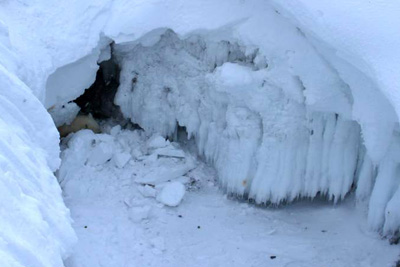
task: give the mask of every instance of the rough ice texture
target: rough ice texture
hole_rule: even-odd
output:
[[[120,45],[115,47],[115,53],[122,67],[121,84],[115,100],[126,117],[141,125],[146,131],[172,135],[178,124],[185,127],[189,135],[195,137],[200,152],[213,162],[217,168],[221,182],[230,191],[241,195],[247,194],[259,203],[270,201],[278,203],[284,200],[292,200],[300,196],[316,197],[317,193],[327,194],[336,201],[348,193],[354,180],[360,144],[360,131],[357,123],[347,120],[343,116],[328,112],[314,111],[304,104],[303,88],[301,76],[293,77],[289,74],[276,71],[282,66],[267,67],[263,65],[258,66],[254,61],[269,61],[258,58],[263,56],[255,49],[251,50],[237,44],[224,41],[205,41],[201,36],[192,36],[182,41],[173,31],[169,30],[162,34],[157,43],[149,47],[138,45]],[[338,86],[345,87],[335,75],[328,72],[324,75],[336,78]],[[321,69],[327,68],[321,61]],[[280,86],[285,81],[285,90]],[[342,102],[346,103],[344,95]]]
[[[248,194],[259,202],[291,200],[299,196],[314,196],[319,192],[337,200],[345,196],[353,184],[357,186],[357,196],[369,202],[369,220],[371,227],[389,234],[400,227],[398,163],[400,87],[396,72],[400,67],[400,41],[398,29],[400,4],[396,2],[334,1],[307,1],[303,0],[277,1],[208,0],[202,1],[113,1],[107,0],[85,1],[21,1],[2,1],[0,5],[0,63],[3,69],[1,78],[5,105],[10,102],[21,110],[21,115],[6,109],[2,134],[22,139],[16,143],[25,145],[16,159],[20,162],[29,151],[35,151],[37,162],[32,169],[41,171],[30,178],[39,181],[36,205],[58,206],[50,216],[64,211],[56,184],[50,179],[38,179],[40,173],[56,169],[58,164],[57,133],[48,116],[35,97],[47,107],[68,102],[83,92],[96,72],[96,62],[104,58],[105,47],[113,40],[117,43],[135,41],[119,50],[128,56],[120,59],[122,66],[122,83],[117,100],[126,115],[149,131],[170,134],[175,130],[177,122],[196,138],[200,152],[215,164],[223,185],[236,194]],[[49,235],[55,251],[42,260],[54,260],[60,255],[57,251],[66,244],[55,235]],[[22,104],[13,102],[20,91],[35,106],[27,112]],[[49,223],[52,230],[64,229],[66,241],[69,232],[67,215],[54,227]],[[23,237],[27,244],[34,244],[35,237]],[[7,150],[1,150],[3,160],[10,160]],[[131,71],[140,71],[140,76],[134,83],[135,74]],[[46,208],[35,214],[44,216]],[[165,32],[165,27],[174,30],[179,36],[170,31]],[[130,67],[128,60],[139,64]],[[22,171],[12,166],[11,172]],[[6,257],[12,257],[12,252],[5,252]],[[43,190],[44,186],[51,186],[51,190]],[[23,221],[29,217],[16,216]],[[148,73],[144,72],[145,66],[150,68]],[[11,223],[6,218],[1,223]],[[138,113],[138,103],[142,113]]]

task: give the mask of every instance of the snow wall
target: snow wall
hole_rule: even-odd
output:
[[[0,122],[7,126],[2,129],[2,164],[1,175],[5,177],[1,186],[3,203],[16,203],[8,207],[3,205],[1,241],[2,266],[25,266],[24,262],[34,263],[38,266],[60,266],[75,238],[70,226],[68,212],[62,203],[60,190],[52,173],[58,166],[58,138],[56,130],[45,109],[75,99],[94,81],[99,62],[110,57],[110,43],[115,41],[113,55],[122,67],[120,88],[115,100],[125,115],[148,131],[156,131],[166,135],[173,133],[178,124],[185,127],[190,135],[196,139],[200,152],[216,166],[222,183],[230,192],[251,197],[257,201],[278,203],[300,197],[315,197],[319,192],[338,202],[355,186],[357,199],[368,204],[368,219],[372,229],[389,234],[400,228],[399,158],[400,81],[396,75],[400,62],[400,34],[393,25],[399,25],[400,5],[394,1],[370,3],[363,1],[305,1],[301,0],[275,1],[159,1],[112,1],[108,0],[80,1],[20,0],[0,2],[0,54],[3,110]]]
[[[76,238],[72,228],[69,212],[63,202],[59,185],[53,173],[59,166],[59,135],[50,116],[42,104],[32,93],[29,87],[15,75],[18,69],[19,57],[11,51],[7,29],[0,21],[0,115],[0,232],[0,266],[30,266],[34,267],[49,266],[63,266],[62,259],[68,256],[71,246],[75,242]]]

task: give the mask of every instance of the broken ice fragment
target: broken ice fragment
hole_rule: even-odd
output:
[[[107,143],[101,142],[100,144],[96,145],[94,149],[91,152],[88,159],[88,164],[93,166],[100,165],[104,164],[105,163],[112,158],[113,153],[113,149],[112,145]]]
[[[121,153],[116,153],[113,158],[115,165],[119,168],[123,168],[131,158],[131,155],[129,153],[125,152]]]
[[[183,198],[185,193],[185,187],[182,183],[178,182],[173,182],[166,185],[165,186],[158,195],[156,200],[168,206],[174,207],[179,205]]]
[[[139,192],[145,197],[155,197],[156,195],[156,191],[152,186],[146,185],[144,186],[142,186],[138,187]]]

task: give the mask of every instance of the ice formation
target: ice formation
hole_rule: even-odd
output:
[[[171,3],[164,1],[29,1],[21,0],[0,2],[0,57],[3,149],[0,154],[3,161],[1,175],[10,179],[0,187],[6,197],[3,203],[14,201],[23,209],[30,207],[15,218],[32,226],[31,236],[20,239],[28,243],[15,244],[14,248],[22,250],[28,246],[37,249],[39,244],[48,243],[52,253],[39,252],[16,259],[14,266],[24,265],[23,260],[33,258],[37,266],[61,265],[61,259],[74,238],[68,219],[68,213],[61,201],[60,192],[52,173],[58,166],[58,138],[55,126],[45,110],[64,105],[82,94],[94,81],[99,63],[114,57],[121,67],[120,85],[115,101],[126,116],[149,132],[172,135],[180,125],[196,140],[199,152],[215,165],[221,182],[230,192],[251,197],[260,203],[290,201],[298,197],[314,197],[319,193],[337,201],[344,197],[355,186],[357,198],[369,204],[368,219],[372,228],[389,235],[400,228],[399,147],[400,82],[397,76],[400,59],[400,41],[398,29],[400,5],[396,2],[334,1],[336,2],[295,0],[282,1],[189,1],[181,0]],[[95,166],[111,159],[114,155],[104,140],[103,158],[93,157],[91,164]],[[11,227],[0,235],[5,241],[7,232],[18,231],[18,226],[2,219],[0,223]],[[120,154],[112,160],[121,166],[126,165],[126,157]],[[192,168],[189,159],[175,175]],[[14,252],[4,248],[5,257],[12,257]],[[24,193],[6,194],[11,189],[20,190]],[[60,115],[62,121],[70,120],[69,114]],[[150,173],[146,179],[154,179]]]

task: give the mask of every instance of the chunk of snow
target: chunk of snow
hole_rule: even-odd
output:
[[[113,157],[114,162],[118,168],[123,168],[128,162],[131,158],[131,154],[126,152],[121,152],[123,153],[115,153]]]
[[[147,171],[141,176],[135,179],[135,182],[143,184],[156,184],[174,180],[174,179],[182,176],[194,168],[195,166],[194,162],[190,159],[180,162],[167,162],[164,164],[159,164],[158,168],[151,169]]]
[[[112,158],[114,153],[112,145],[109,144],[104,142],[100,142],[100,143],[95,145],[95,147],[91,151],[88,157],[88,159],[87,163],[90,165],[95,166],[104,164]],[[118,158],[116,163],[117,165],[122,163],[122,161],[118,163]]]
[[[178,206],[181,202],[185,194],[185,187],[182,183],[178,182],[172,182],[167,184],[166,184],[159,194],[157,196],[157,200],[165,205],[173,207]]]
[[[170,157],[181,158],[185,158],[185,152],[180,149],[175,148],[172,146],[166,146],[168,147],[164,147],[156,149],[153,153],[158,155],[159,156]]]
[[[138,189],[141,194],[145,197],[151,197],[155,198],[157,193],[157,192],[153,187],[148,185],[143,185],[145,186],[139,186]]]
[[[110,131],[110,134],[115,137],[117,134],[121,132],[121,126],[119,125],[115,125],[117,126],[112,127]]]
[[[159,135],[154,135],[154,136],[150,138],[147,144],[147,147],[150,149],[162,148],[167,146],[171,143],[163,137]]]

